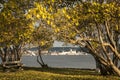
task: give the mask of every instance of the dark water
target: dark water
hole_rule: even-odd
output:
[[[44,55],[42,56],[45,63],[49,65],[48,66],[52,67],[56,67],[65,68],[63,67],[70,68],[89,68],[94,69],[95,67],[95,63],[94,58],[90,55],[58,55],[60,56],[56,55]],[[37,63],[36,58],[36,56],[24,56],[23,58],[22,56],[22,61],[25,66],[27,66],[34,67],[32,66],[37,67],[41,66]]]

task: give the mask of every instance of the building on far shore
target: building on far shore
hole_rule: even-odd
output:
[[[88,51],[86,48],[82,47],[53,47],[48,50],[45,50],[41,52],[43,55],[85,55],[89,52]],[[26,54],[27,55],[32,55],[33,56],[38,54],[38,48],[37,47],[33,47],[27,50],[25,51],[27,51]]]
[[[86,48],[78,47],[53,47],[48,50],[48,54],[53,55],[86,55],[88,53],[82,51],[88,51],[84,49]]]

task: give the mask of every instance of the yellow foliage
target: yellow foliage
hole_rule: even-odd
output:
[[[79,24],[79,22],[76,22],[75,25],[78,26]]]
[[[48,19],[47,23],[50,24],[50,21]]]
[[[55,0],[52,0],[52,2],[55,2]]]
[[[41,41],[41,46],[44,46],[45,45],[45,41]]]
[[[57,26],[53,25],[52,28],[55,28]]]
[[[64,12],[62,13],[66,14],[66,8],[65,8],[61,10]]]
[[[68,15],[65,16],[69,19],[72,18]]]
[[[55,31],[57,33],[61,30],[58,28],[56,28]]]
[[[117,15],[120,17],[120,14]]]
[[[39,18],[40,18],[40,15],[37,14],[36,17]]]
[[[118,25],[115,26],[117,31],[118,31]]]

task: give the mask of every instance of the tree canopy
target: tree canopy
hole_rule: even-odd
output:
[[[117,64],[118,64],[120,58],[119,54],[120,54],[119,46],[120,47],[118,43],[120,34],[120,11],[119,2],[118,0],[114,1],[110,0],[101,0],[77,1],[75,2],[73,1],[75,4],[72,3],[72,6],[69,6],[59,7],[56,5],[54,0],[50,0],[52,1],[47,1],[39,3],[35,3],[35,7],[36,6],[31,13],[32,13],[32,15],[39,19],[40,18],[42,18],[48,25],[54,29],[54,33],[56,33],[56,35],[57,39],[75,44],[80,45],[82,45],[88,48],[90,52],[94,57],[97,62],[100,63],[100,67],[102,75],[103,74],[112,74],[117,73],[115,74],[120,75],[120,71]],[[112,59],[109,55],[109,53],[111,53],[113,54],[113,58]]]
[[[8,2],[2,2],[4,7],[1,11],[0,14],[0,29],[0,41],[1,47],[4,47],[12,45],[16,45],[30,41],[30,37],[35,42],[37,42],[39,46],[45,48],[48,46],[50,46],[53,41],[52,39],[54,38],[58,40],[64,41],[81,46],[81,45],[89,49],[90,53],[95,59],[98,64],[99,62],[99,67],[101,71],[101,74],[105,75],[116,74],[120,76],[120,72],[119,68],[118,63],[120,59],[120,7],[120,1],[118,0],[34,0],[36,1],[28,0],[24,1],[20,0],[19,1],[15,0],[8,0]],[[112,59],[109,55],[109,53],[112,53]],[[52,36],[53,34],[54,32],[54,37]]]

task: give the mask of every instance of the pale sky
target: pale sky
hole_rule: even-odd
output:
[[[53,47],[64,47],[62,46],[67,47],[73,47],[73,45],[71,44],[64,45],[64,42],[58,41],[54,41]]]

